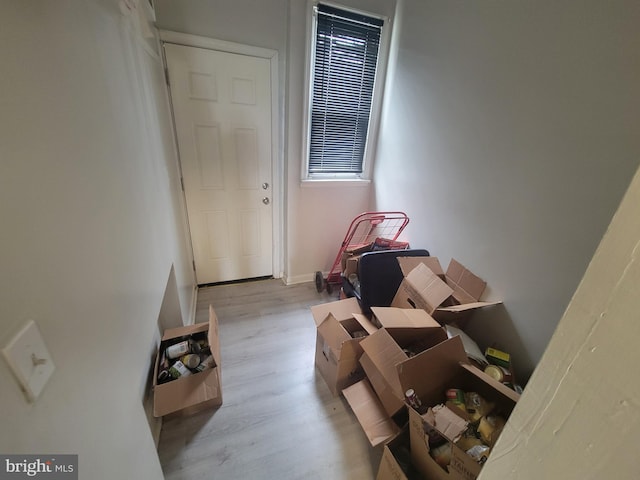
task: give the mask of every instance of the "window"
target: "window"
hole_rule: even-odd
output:
[[[366,178],[367,141],[372,137],[373,116],[376,112],[374,91],[378,88],[377,79],[383,19],[352,12],[319,3],[314,9],[314,27],[311,48],[309,99],[307,119],[306,170],[306,179],[348,178]]]

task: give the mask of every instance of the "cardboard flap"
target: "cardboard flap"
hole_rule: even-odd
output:
[[[401,466],[396,456],[401,452],[400,448],[404,447],[404,451],[409,448],[410,439],[408,429],[405,427],[400,433],[390,440],[384,446],[377,475],[375,480],[404,480],[413,479],[413,476],[408,477],[403,468],[406,468],[406,458],[400,457]]]
[[[160,417],[176,411],[181,410],[220,396],[219,388],[218,369],[208,369],[203,372],[175,380],[169,383],[155,386],[157,392],[154,396],[154,417]],[[165,390],[170,391],[170,394],[157,394]]]
[[[464,304],[457,305],[446,307],[441,307],[437,309],[437,312],[442,312],[455,314],[456,313],[470,312],[470,311],[490,306],[497,305],[503,303],[500,301],[496,301],[494,302],[475,302]]]
[[[392,438],[399,433],[399,428],[389,417],[380,403],[369,382],[365,379],[341,391],[357,418],[372,446],[374,447]]]
[[[459,365],[466,362],[466,354],[460,336],[455,336],[403,362],[397,366],[398,376],[403,392],[412,387],[420,399],[427,405],[435,405],[441,403],[446,389],[451,388],[449,384],[451,378],[454,378],[459,370]],[[425,382],[426,377],[429,381]]]
[[[440,324],[436,321],[424,310],[405,309],[394,307],[371,307],[372,311],[382,326],[387,329],[398,328],[440,328]]]
[[[346,299],[312,306],[310,308],[316,326],[319,326],[326,318],[331,313],[338,321],[352,318],[354,313],[362,313],[358,300],[354,297]]]
[[[440,278],[444,281],[446,277],[443,269],[437,257],[425,256],[418,256],[414,257],[398,257],[397,259],[404,277],[408,276],[410,272],[420,264],[424,264]]]
[[[421,263],[406,276],[406,280],[419,295],[434,309],[436,308],[453,293],[453,289],[439,278],[429,267]]]
[[[464,322],[468,321],[477,310],[501,304],[501,301],[496,301],[494,302],[475,302],[467,304],[449,306],[447,307],[440,307],[433,312],[433,317],[439,322],[444,325],[452,323],[457,324],[463,328],[465,324]]]
[[[195,333],[206,332],[209,328],[209,322],[198,323],[200,324],[188,325],[184,325],[186,326],[172,328],[165,330],[161,340],[163,341],[178,337],[187,336]]]
[[[359,323],[368,334],[370,335],[376,332],[378,329],[366,316],[362,314],[354,313],[353,316]]]
[[[475,376],[487,384],[488,384],[501,395],[511,402],[516,403],[520,400],[520,395],[510,388],[496,380],[476,367],[465,362],[461,362],[461,366]]]
[[[215,360],[217,366],[221,366],[220,349],[219,335],[218,326],[219,324],[217,316],[211,304],[209,307],[209,327],[207,336],[208,342],[210,346],[211,353]]]
[[[457,441],[461,434],[467,430],[469,422],[459,416],[444,405],[438,405],[429,409],[428,413],[425,417],[429,423],[433,426],[448,439],[451,441]]]
[[[408,358],[406,354],[386,330],[382,329],[359,342],[361,346],[377,369],[394,391],[400,393],[403,391],[397,376],[396,365],[404,361]]]
[[[446,272],[447,283],[453,290],[453,297],[460,303],[470,303],[478,301],[481,297],[486,287],[486,282],[474,274],[456,260],[452,258]]]
[[[361,356],[359,362],[362,367],[369,382],[376,394],[378,399],[388,416],[392,416],[405,407],[404,397],[395,392],[390,384],[365,351]]]
[[[363,351],[360,345],[359,339],[350,338],[350,339],[342,343],[340,349],[337,353],[338,353],[337,359],[341,360],[345,358],[354,358],[357,363],[357,358],[359,358]]]
[[[343,343],[353,338],[349,334],[331,312],[322,323],[318,327],[318,334],[321,335],[324,341],[329,347],[336,360],[340,358],[341,351]]]

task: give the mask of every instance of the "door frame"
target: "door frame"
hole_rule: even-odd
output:
[[[278,72],[279,64],[277,51],[269,49],[225,41],[207,37],[165,30],[159,30],[159,36],[162,46],[166,43],[207,49],[268,59],[270,63],[271,99],[271,147],[272,207],[272,237],[273,247],[272,270],[274,278],[283,278],[284,274],[283,253],[284,239],[283,226],[284,211],[283,192],[284,156],[280,147],[282,127],[279,106],[279,93]],[[178,165],[182,179],[182,169],[180,156],[178,148]],[[166,73],[167,65],[163,47],[162,58]],[[177,140],[177,134],[174,118],[173,129]],[[186,201],[185,193],[183,187],[182,194]],[[191,239],[191,231],[188,235]],[[173,103],[171,107],[173,112]]]

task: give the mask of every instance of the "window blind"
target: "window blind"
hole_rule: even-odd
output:
[[[360,174],[363,170],[363,162],[367,138],[380,40],[382,20],[319,4],[317,8],[317,26],[315,42],[315,60],[314,64],[309,155],[309,173]]]

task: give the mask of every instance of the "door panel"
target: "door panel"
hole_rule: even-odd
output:
[[[272,160],[270,63],[267,59],[193,47],[166,44],[165,48],[187,206],[196,267],[197,282],[201,284],[272,275],[272,226],[271,183]]]

